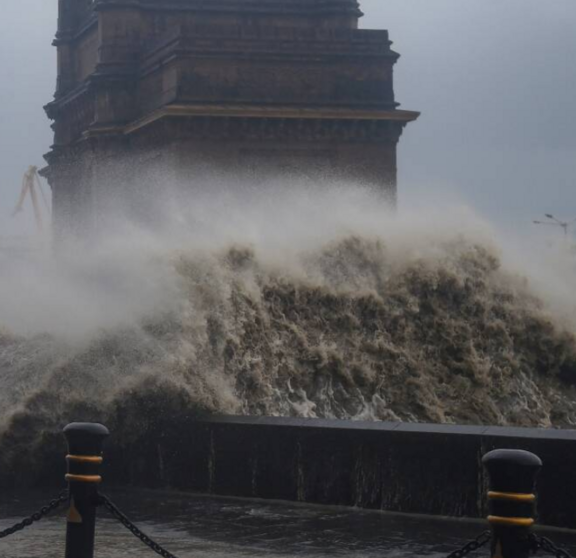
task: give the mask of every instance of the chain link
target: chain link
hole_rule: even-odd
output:
[[[30,526],[34,523],[39,521],[44,517],[45,517],[62,505],[68,501],[68,491],[64,491],[47,505],[43,507],[37,512],[11,527],[0,532],[0,539],[7,537],[20,531]]]
[[[475,551],[484,546],[491,540],[491,532],[488,530],[482,533],[475,539],[469,542],[460,549],[454,551],[447,556],[447,558],[462,558],[472,552]]]
[[[166,550],[161,546],[150,538],[131,522],[117,507],[106,495],[100,495],[100,502],[111,514],[114,517],[135,536],[139,539],[152,550],[164,558],[177,558],[176,556]]]
[[[558,558],[573,558],[567,551],[562,549],[558,547],[549,539],[545,537],[531,534],[531,541],[533,544],[532,548],[534,552],[540,549]]]

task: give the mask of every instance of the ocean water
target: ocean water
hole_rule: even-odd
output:
[[[71,245],[60,253],[0,257],[0,479],[16,472],[35,479],[33,452],[52,452],[65,424],[76,421],[102,422],[113,432],[112,447],[196,412],[368,420],[558,427],[576,427],[576,274],[572,260],[565,253],[538,254],[537,244],[517,249],[468,209],[456,208],[412,214],[392,215],[375,197],[348,189],[313,192],[284,188],[267,197],[206,199],[195,198],[185,207],[172,207],[166,222],[147,229],[126,222],[90,245]]]

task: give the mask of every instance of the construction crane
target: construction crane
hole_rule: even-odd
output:
[[[44,207],[47,215],[50,216],[50,207],[42,186],[38,172],[37,166],[30,166],[23,177],[20,196],[16,207],[13,212],[12,217],[14,217],[18,214],[23,211],[27,196],[29,196],[32,204],[38,233],[44,232],[44,223],[41,206],[38,199],[38,190],[43,200]]]

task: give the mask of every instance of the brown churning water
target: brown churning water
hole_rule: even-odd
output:
[[[217,200],[195,199],[188,210],[175,209],[170,220],[152,230],[125,223],[89,250],[72,251],[58,259],[43,257],[5,261],[0,268],[0,356],[1,454],[6,461],[15,450],[14,436],[23,429],[35,431],[29,442],[39,441],[43,432],[55,433],[70,420],[96,420],[113,426],[120,412],[131,429],[143,427],[156,416],[200,411],[239,414],[565,427],[576,425],[576,336],[571,310],[576,306],[571,286],[573,269],[536,266],[527,258],[500,245],[496,233],[466,210],[454,209],[447,220],[445,211],[397,217],[385,212],[370,194],[345,190],[315,193],[290,190],[248,201],[222,196]]]

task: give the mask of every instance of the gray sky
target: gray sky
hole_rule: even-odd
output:
[[[460,200],[471,204],[478,212],[498,224],[529,228],[532,219],[548,211],[567,218],[576,216],[576,2],[572,0],[363,0],[363,28],[388,28],[396,50],[403,55],[396,68],[396,94],[403,108],[423,111],[420,120],[408,128],[400,144],[400,201],[405,207],[421,200]],[[52,98],[56,73],[54,50],[50,45],[56,26],[57,0],[20,0],[4,8],[3,27],[0,37],[0,115],[0,235],[33,230],[30,215],[13,220],[9,217],[18,195],[22,173],[30,163],[42,164],[42,155],[50,146],[51,130],[41,107]]]

